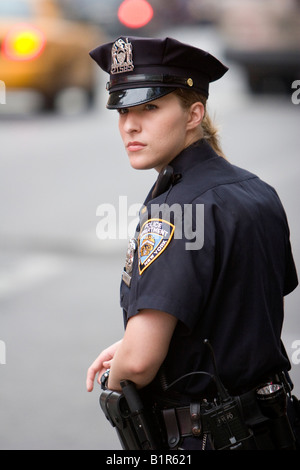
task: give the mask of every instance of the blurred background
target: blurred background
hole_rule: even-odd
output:
[[[133,204],[142,203],[156,176],[154,171],[137,173],[130,168],[117,129],[117,114],[105,109],[107,79],[89,58],[88,52],[99,44],[114,39],[121,35],[162,37],[167,35],[207,50],[229,65],[230,69],[220,83],[212,84],[208,110],[219,124],[223,147],[230,161],[257,174],[276,188],[287,212],[295,261],[300,266],[299,188],[300,42],[300,2],[296,0],[164,0],[35,0],[0,0],[0,293],[0,342],[5,345],[6,358],[0,361],[0,449],[119,449],[120,445],[114,431],[104,417],[98,404],[99,386],[89,395],[85,389],[86,370],[102,349],[121,337],[123,330],[122,316],[119,305],[119,285],[127,244],[125,236],[100,241],[96,232],[98,221],[97,208],[102,204],[111,204],[116,210],[117,227],[123,235],[134,218],[129,209]],[[296,394],[300,395],[300,330],[298,314],[300,290],[287,297],[283,340],[293,366],[292,373]],[[120,206],[121,196],[127,196],[128,209]]]

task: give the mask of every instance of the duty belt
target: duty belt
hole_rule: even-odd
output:
[[[194,403],[189,406],[173,408],[170,408],[162,410],[164,421],[166,426],[167,434],[168,445],[172,448],[177,446],[181,438],[192,436],[200,437],[202,430],[201,421],[200,404]]]
[[[181,439],[190,436],[206,438],[211,431],[207,416],[212,415],[214,411],[213,404],[204,400],[200,403],[193,402],[186,406],[166,406],[161,410],[166,429],[167,441],[170,448],[174,448],[179,445]],[[258,426],[262,426],[269,420],[262,412],[257,400],[257,392],[258,387],[239,396],[231,397],[235,405],[225,403],[219,407],[215,407],[216,412],[214,418],[217,423],[217,427],[222,424],[222,420],[224,416],[229,416],[229,421],[235,412],[239,414],[245,426],[252,429]],[[288,394],[291,390],[292,386],[285,373],[280,373],[268,378],[266,383],[281,383]],[[218,412],[221,408],[222,413]]]

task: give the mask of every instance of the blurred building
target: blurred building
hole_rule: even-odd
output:
[[[219,26],[224,39],[225,57],[229,60],[236,62],[244,68],[250,89],[254,93],[290,93],[292,81],[300,78],[300,4],[299,0],[248,0],[225,0],[222,4]]]

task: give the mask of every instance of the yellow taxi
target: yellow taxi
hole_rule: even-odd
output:
[[[57,2],[53,0],[0,0],[0,81],[5,84],[7,91],[25,89],[33,90],[40,93],[43,97],[44,107],[48,109],[54,109],[57,95],[64,90],[74,87],[84,91],[88,97],[92,99],[95,91],[95,74],[94,65],[89,56],[89,51],[104,39],[99,30],[85,24],[68,20],[64,18]]]

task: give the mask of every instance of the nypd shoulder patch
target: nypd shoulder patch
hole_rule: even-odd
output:
[[[139,237],[138,242],[139,264],[139,273],[142,274],[150,265],[154,261],[158,258],[166,248],[171,240],[175,230],[175,226],[169,222],[162,219],[157,219],[153,218],[146,221],[142,227]]]

